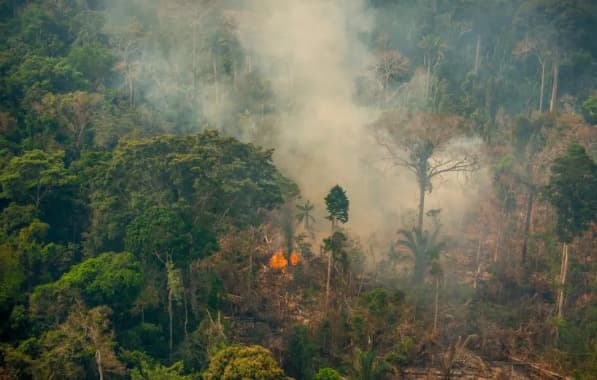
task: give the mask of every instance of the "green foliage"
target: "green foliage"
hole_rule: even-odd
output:
[[[5,245],[0,245],[0,310],[5,310],[11,301],[18,300],[21,296],[20,292],[21,286],[25,279],[25,274],[22,267],[17,253]]]
[[[137,230],[151,218],[150,213],[158,213],[174,221],[176,226],[187,225],[186,234],[177,239],[192,239],[195,252],[208,252],[213,246],[212,233],[219,232],[227,225],[243,226],[258,223],[261,217],[260,209],[272,209],[282,203],[285,195],[283,190],[289,182],[278,173],[271,161],[272,152],[263,150],[228,137],[220,137],[215,131],[197,135],[180,137],[168,136],[122,142],[115,150],[108,170],[95,180],[96,188],[92,198],[92,204],[96,217],[92,222],[89,244],[91,250],[97,250],[99,245],[108,243],[106,248],[121,249],[127,225],[138,218],[134,223]],[[189,225],[194,228],[189,235]],[[151,238],[160,237],[154,234]]]
[[[569,243],[576,237],[583,233],[597,217],[597,166],[587,154],[584,148],[577,144],[571,144],[565,154],[557,158],[552,165],[550,181],[546,189],[548,199],[557,211],[557,232],[561,241]]]
[[[34,364],[34,378],[50,378],[58,376],[68,378],[86,378],[98,370],[96,358],[101,357],[102,371],[109,375],[115,376],[124,374],[124,368],[117,358],[113,351],[112,334],[109,323],[110,309],[104,306],[88,310],[80,305],[74,305],[66,321],[53,330],[47,331],[41,339],[42,352]]]
[[[288,340],[288,347],[284,359],[284,369],[288,374],[296,379],[312,379],[315,369],[315,365],[314,358],[318,352],[318,348],[311,338],[308,328],[303,325],[297,325],[292,328]]]
[[[166,357],[168,354],[168,346],[165,340],[164,332],[165,326],[161,326],[156,324],[146,322],[142,322],[129,329],[120,329],[118,336],[118,341],[121,346],[128,350],[141,350],[147,355],[156,358]],[[135,365],[140,365],[137,361]]]
[[[597,94],[586,99],[582,104],[581,110],[586,121],[591,124],[597,124]]]
[[[412,280],[418,284],[423,278],[426,270],[430,267],[432,263],[436,262],[439,258],[440,253],[446,249],[447,245],[447,241],[439,239],[439,231],[437,228],[434,232],[424,231],[422,232],[416,228],[409,230],[400,230],[399,233],[402,237],[396,243],[407,248],[412,254],[414,258],[414,268]]]
[[[410,364],[413,362],[416,356],[416,345],[414,340],[409,336],[401,337],[394,349],[387,354],[384,359],[389,363],[393,364],[401,368]]]
[[[229,344],[229,340],[227,335],[228,326],[222,322],[220,312],[215,320],[213,319],[210,313],[202,320],[197,329],[187,336],[180,346],[176,357],[183,360],[187,369],[196,372],[205,370],[208,364],[209,358],[213,356]]]
[[[328,219],[333,222],[338,221],[345,224],[348,220],[349,205],[349,201],[343,188],[338,185],[334,185],[329,192],[325,198],[326,207],[328,212]]]
[[[239,38],[261,15],[232,1],[168,2],[129,0],[0,0],[0,249],[0,378],[98,378],[98,351],[106,366],[104,378],[163,379],[195,378],[238,331],[234,317],[259,319],[259,336],[270,343],[281,330],[288,346],[280,354],[290,375],[309,379],[322,363],[348,368],[347,352],[360,345],[388,354],[383,358],[398,368],[413,364],[428,300],[419,286],[408,291],[418,302],[403,301],[403,293],[376,288],[379,277],[367,275],[363,254],[348,234],[335,228],[349,220],[349,202],[342,187],[334,186],[325,201],[334,232],[322,243],[341,270],[329,295],[334,308],[319,326],[317,345],[306,327],[289,328],[300,318],[313,320],[322,272],[321,258],[314,255],[313,204],[291,205],[299,190],[273,166],[272,152],[213,132],[188,135],[210,128],[273,148],[279,142],[285,121],[304,106],[299,98],[281,96],[274,89],[288,70],[288,89],[301,89],[301,73],[292,65],[246,50]],[[556,272],[555,238],[542,207],[530,207],[535,231],[544,240],[529,248],[533,273],[522,280],[501,268],[501,259],[486,268],[486,250],[510,251],[519,239],[515,230],[520,209],[520,183],[532,190],[545,179],[538,153],[549,157],[561,141],[584,138],[591,149],[593,130],[568,113],[579,109],[588,123],[597,123],[594,26],[597,22],[597,7],[592,0],[420,1],[370,0],[363,2],[372,21],[366,31],[358,30],[359,43],[372,59],[355,84],[355,97],[362,106],[386,109],[395,131],[395,162],[414,173],[420,188],[420,221],[425,213],[424,196],[432,190],[432,179],[452,169],[452,127],[470,126],[484,138],[487,161],[495,167],[494,188],[486,192],[479,221],[487,230],[467,231],[460,241],[479,240],[479,287],[454,300],[445,289],[448,328],[438,339],[481,329],[485,347],[503,347],[541,360],[551,344],[546,327],[554,290],[549,271]],[[577,150],[557,159],[546,192],[558,215],[557,231],[562,241],[575,240],[582,255],[572,255],[566,318],[553,320],[560,329],[558,364],[590,379],[596,370],[594,284],[590,236],[583,233],[595,219],[595,165]],[[438,258],[445,247],[441,239],[424,231],[420,222],[417,230],[401,232],[400,244],[414,256],[416,278],[442,275]],[[264,378],[259,361],[275,379],[282,375],[267,350],[244,356],[245,347],[225,361],[231,372],[211,378]],[[269,253],[264,242],[277,244],[279,228],[283,229],[289,250],[298,245],[303,257],[300,267],[273,280],[261,269]],[[384,363],[370,351],[355,354],[353,378],[378,378]],[[244,290],[230,278],[246,272],[249,252],[254,286]],[[147,352],[128,362],[126,374],[115,353],[123,348]],[[557,78],[561,87],[553,95],[560,112],[544,112]],[[295,217],[310,233],[293,242]],[[315,378],[341,379],[337,371],[326,367]],[[224,323],[205,316],[206,311],[222,310]],[[231,234],[241,243],[225,256]],[[284,204],[286,215],[278,219],[269,212]],[[476,314],[465,321],[460,311],[471,307]],[[348,42],[353,41],[356,22],[347,29]],[[455,168],[474,169],[465,158]],[[167,331],[178,346],[168,350]],[[297,157],[285,150],[284,163]],[[371,253],[386,249],[371,243]],[[468,213],[461,226],[473,223]],[[414,323],[407,316],[414,305]]]
[[[356,380],[381,380],[385,374],[390,371],[390,366],[385,361],[376,359],[375,351],[363,351],[357,348],[355,350],[352,365],[353,378]]]
[[[131,304],[135,299],[139,291],[143,276],[140,270],[140,266],[131,253],[104,253],[97,257],[90,258],[75,266],[54,283],[39,286],[34,291],[31,298],[32,307],[35,312],[43,314],[50,313],[58,307],[64,308],[64,305],[60,305],[60,300],[74,292],[80,294],[89,306],[94,306],[106,304],[118,309]]]
[[[205,241],[200,230],[197,234],[192,230],[194,226],[187,221],[181,211],[163,208],[150,208],[137,217],[127,226],[125,240],[125,248],[147,261],[157,258],[163,263],[172,260],[176,262],[188,263],[211,249],[211,241]]]
[[[359,304],[366,309],[368,313],[378,318],[386,319],[390,322],[398,317],[397,314],[404,301],[404,294],[398,290],[391,293],[382,288],[378,288],[362,295],[359,300]]]
[[[41,103],[38,107],[38,112],[44,121],[55,120],[60,128],[56,134],[58,140],[76,152],[79,153],[82,148],[90,143],[93,120],[103,100],[103,96],[98,93],[91,93],[83,91],[75,91],[62,94],[55,94],[51,93],[47,94],[41,99]]]
[[[242,346],[234,345],[223,349],[214,356],[210,361],[208,369],[203,374],[204,380],[238,380],[242,379],[253,380],[285,380],[286,378],[283,371],[278,366],[270,351],[260,346]]]
[[[327,252],[331,252],[333,260],[340,263],[344,269],[348,268],[349,262],[348,252],[347,251],[349,243],[347,236],[343,232],[339,231],[335,231],[330,237],[324,239],[324,250]]]
[[[339,372],[332,368],[326,367],[325,368],[321,368],[317,373],[314,378],[316,380],[341,380],[341,376]]]
[[[104,82],[111,77],[111,70],[115,62],[115,58],[110,50],[105,47],[99,46],[92,46],[87,45],[83,46],[76,46],[72,48],[66,58],[69,63],[74,69],[82,74],[84,78],[85,78],[92,83],[100,83]]]
[[[86,88],[87,84],[81,73],[77,71],[63,58],[47,57],[32,55],[26,57],[7,80],[11,90],[31,101],[35,99],[39,99],[42,93],[53,92],[66,92]]]
[[[74,182],[75,177],[69,174],[63,165],[64,153],[62,152],[49,153],[41,150],[33,150],[25,153],[21,156],[16,156],[12,158],[0,173],[0,184],[2,187],[2,197],[11,199],[22,202],[31,201],[39,208],[41,202],[49,193],[58,188],[66,186]]]
[[[183,362],[177,362],[168,367],[164,366],[159,363],[151,364],[144,360],[140,363],[140,368],[134,368],[131,372],[131,380],[191,380],[193,377],[183,375],[184,369]]]

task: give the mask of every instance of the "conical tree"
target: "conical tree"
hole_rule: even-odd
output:
[[[349,201],[343,188],[338,185],[335,185],[325,198],[326,207],[328,212],[327,219],[331,220],[332,232],[332,237],[329,238],[334,241],[333,236],[338,234],[333,233],[338,221],[345,224],[348,220]],[[326,307],[329,303],[330,283],[333,251],[328,248],[328,263],[326,285]]]
[[[334,185],[328,194],[325,198],[326,207],[328,212],[328,218],[332,223],[332,227],[336,226],[336,222],[346,223],[348,220],[349,205],[349,201],[347,197],[344,189],[338,185]]]

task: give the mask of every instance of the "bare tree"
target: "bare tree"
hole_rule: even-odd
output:
[[[443,116],[421,113],[409,116],[404,112],[395,111],[386,113],[375,123],[374,128],[377,143],[382,146],[385,151],[387,159],[397,166],[403,167],[415,175],[419,189],[418,219],[416,227],[419,231],[423,231],[423,219],[425,204],[425,196],[432,191],[432,181],[437,178],[449,173],[471,172],[477,169],[478,163],[476,155],[464,144],[456,144],[457,139],[463,130],[463,119],[453,116]]]
[[[396,50],[384,50],[375,54],[372,66],[372,71],[378,86],[382,92],[383,103],[386,104],[396,95],[397,91],[390,94],[389,89],[392,82],[406,77],[408,73],[410,64],[409,59],[403,56]]]

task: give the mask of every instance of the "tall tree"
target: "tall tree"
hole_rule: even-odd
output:
[[[574,240],[587,230],[590,225],[597,220],[597,165],[587,154],[584,148],[578,144],[569,145],[565,154],[557,158],[552,165],[550,181],[547,187],[547,196],[557,213],[556,232],[562,244],[562,262],[559,281],[560,288],[558,292],[557,309],[558,316],[562,319],[569,258],[568,247]]]
[[[329,192],[325,198],[326,208],[328,212],[327,218],[331,221],[333,229],[337,224],[337,222],[345,223],[348,221],[349,201],[347,197],[344,189],[338,185],[334,185]]]
[[[327,218],[331,221],[332,229],[332,235],[330,238],[330,242],[338,241],[338,239],[334,239],[334,236],[344,235],[340,232],[336,232],[335,230],[337,222],[345,223],[348,221],[349,201],[343,188],[336,184],[330,191],[325,198],[326,207],[328,212]],[[329,303],[330,283],[332,263],[332,259],[334,252],[339,250],[337,248],[332,250],[331,246],[327,249],[328,253],[328,261],[326,285],[326,307]]]
[[[423,231],[423,220],[425,205],[425,194],[432,192],[432,181],[437,178],[450,173],[469,172],[474,171],[477,167],[477,158],[470,147],[470,143],[458,144],[457,139],[463,131],[463,120],[457,117],[446,117],[421,113],[410,116],[405,115],[405,111],[386,112],[374,125],[377,142],[384,148],[387,154],[386,158],[398,166],[405,168],[415,175],[419,189],[419,195],[418,214],[416,227],[417,231]]]

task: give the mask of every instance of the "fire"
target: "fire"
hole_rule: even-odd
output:
[[[273,269],[279,269],[283,271],[285,271],[285,270],[288,265],[288,261],[284,256],[284,254],[282,250],[278,250],[270,259],[269,263],[269,267]]]
[[[294,266],[298,265],[301,259],[300,255],[296,252],[292,252],[290,256],[290,263],[293,267]]]

